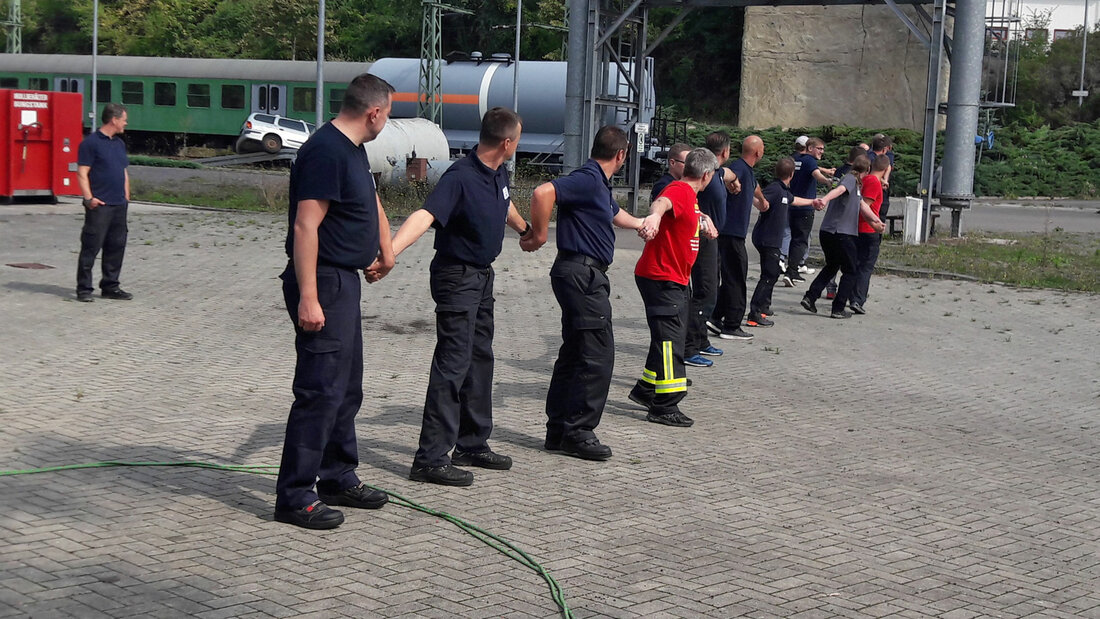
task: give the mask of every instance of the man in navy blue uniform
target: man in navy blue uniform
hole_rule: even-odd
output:
[[[790,243],[785,274],[781,274],[785,285],[790,286],[797,282],[805,281],[802,275],[812,274],[813,270],[805,265],[814,218],[815,211],[812,206],[799,206],[791,205],[789,212],[789,227]],[[819,162],[825,151],[825,142],[819,138],[814,137],[807,140],[804,151],[793,156],[795,171],[789,186],[794,195],[811,203],[817,196],[818,184],[828,184],[831,180],[825,175],[836,173],[835,169],[821,168]]]
[[[78,151],[78,184],[82,193],[85,218],[81,234],[81,247],[78,260],[76,295],[79,302],[92,302],[94,289],[92,271],[97,254],[102,250],[100,290],[103,298],[122,300],[132,299],[133,295],[121,289],[119,281],[128,233],[127,216],[130,188],[126,147],[121,138],[128,121],[126,108],[120,104],[108,103],[104,107],[101,117],[103,125],[81,142]]]
[[[473,483],[473,474],[456,466],[473,466],[498,470],[511,469],[512,458],[492,452],[487,443],[492,430],[492,401],[494,308],[492,264],[501,251],[506,224],[525,237],[532,231],[510,199],[509,175],[503,164],[515,154],[523,123],[515,112],[499,106],[488,111],[482,120],[478,146],[446,171],[422,207],[407,218],[393,238],[394,254],[398,255],[433,226],[436,230],[434,245],[436,254],[430,266],[430,290],[436,305],[437,342],[431,366],[419,442],[409,476],[410,480],[455,486],[467,486]]]
[[[747,303],[747,275],[748,261],[745,241],[747,236],[751,210],[754,206],[761,211],[766,211],[769,206],[755,178],[753,167],[763,158],[764,144],[760,136],[750,135],[742,143],[741,156],[729,166],[740,182],[741,192],[728,196],[726,218],[723,226],[719,228],[718,244],[721,279],[716,306],[707,325],[709,329],[723,339],[747,341],[753,339],[753,335],[744,331],[741,326]]]
[[[281,277],[286,307],[296,330],[295,346],[297,357],[293,387],[295,400],[290,411],[277,484],[275,520],[311,529],[331,529],[343,523],[344,515],[329,505],[374,509],[387,503],[387,494],[367,488],[357,477],[358,455],[354,419],[362,403],[363,350],[358,269],[370,283],[379,279],[395,264],[388,233],[389,225],[378,196],[363,143],[373,140],[383,129],[390,113],[393,88],[382,79],[363,73],[348,85],[339,115],[314,133],[300,149],[290,175],[288,228],[286,252],[290,260]]]
[[[669,147],[668,156],[668,171],[659,178],[654,184],[651,190],[651,202],[655,201],[662,191],[672,182],[682,178],[687,153],[691,150],[691,146],[681,143],[676,143]]]
[[[719,282],[719,257],[717,241],[701,234],[698,240],[698,252],[692,268],[689,292],[689,311],[685,329],[684,364],[695,367],[710,367],[714,363],[706,356],[721,356],[724,351],[713,346],[709,340],[706,321],[711,315],[716,304]],[[697,195],[699,209],[711,219],[716,228],[720,229],[725,223],[727,201],[730,195],[738,192],[740,187],[737,177],[730,169],[721,167],[728,159],[730,154],[730,136],[720,131],[707,135],[705,139],[706,146],[716,157],[718,167],[705,187]]]
[[[609,281],[606,272],[613,259],[615,238],[614,226],[642,231],[643,221],[620,209],[612,195],[610,179],[624,164],[629,146],[627,134],[619,127],[605,126],[596,133],[588,162],[568,175],[540,185],[534,191],[531,205],[532,237],[520,243],[526,250],[536,249],[546,242],[550,217],[555,202],[558,206],[556,241],[558,253],[550,272],[551,284],[556,299],[562,310],[562,345],[555,363],[546,401],[546,449],[589,460],[607,460],[613,455],[610,447],[602,444],[593,432],[600,422],[610,386],[614,363],[614,345]]]

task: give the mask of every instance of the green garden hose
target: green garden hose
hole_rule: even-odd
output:
[[[510,542],[456,516],[426,507],[394,492],[366,484],[370,488],[386,492],[396,505],[418,511],[445,520],[506,556],[538,574],[549,586],[552,599],[559,608],[563,619],[573,619],[573,614],[566,602],[562,589],[549,572],[525,552]],[[277,475],[278,467],[271,465],[223,465],[193,461],[169,462],[139,462],[105,461],[90,463],[65,465],[30,469],[0,471],[0,477],[93,468],[120,467],[186,467],[250,473],[273,476]]]

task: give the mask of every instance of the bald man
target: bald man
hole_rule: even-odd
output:
[[[762,159],[764,152],[764,143],[758,135],[751,135],[743,140],[740,158],[728,165],[740,181],[741,192],[727,196],[726,218],[719,230],[718,244],[721,279],[716,306],[706,326],[722,339],[747,341],[753,340],[753,335],[744,331],[741,326],[747,303],[747,280],[748,260],[745,241],[749,230],[749,223],[752,207],[764,213],[769,206],[755,177],[754,166]]]

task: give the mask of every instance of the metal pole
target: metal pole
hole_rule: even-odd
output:
[[[315,127],[320,128],[324,121],[324,88],[325,28],[325,0],[319,0],[317,40],[317,70],[315,100],[316,111],[315,122]]]
[[[1083,43],[1081,59],[1081,63],[1080,84],[1079,88],[1080,92],[1084,92],[1084,85],[1087,45],[1087,40],[1089,27],[1088,16],[1088,0],[1084,0],[1084,7],[1083,38]],[[1078,95],[1079,107],[1083,106],[1084,95]]]
[[[518,81],[518,66],[520,55],[521,32],[522,0],[517,0],[516,24],[515,41],[515,52],[513,60],[513,111],[518,112],[518,94],[519,90]],[[517,156],[514,152],[509,164],[509,170],[513,179],[515,178]]]
[[[97,84],[98,72],[97,68],[98,46],[98,0],[94,0],[93,5],[93,26],[92,59],[91,96],[91,107],[90,116],[91,120],[89,124],[93,131],[96,127],[95,121],[97,113]]]
[[[975,138],[978,122],[983,58],[986,0],[957,0],[956,4],[947,121],[946,127],[941,196],[941,204],[956,210],[969,208],[973,199],[973,186],[975,163]],[[958,228],[954,225],[959,213],[952,212],[953,232],[958,232]]]
[[[584,109],[586,81],[589,77],[587,62],[589,58],[588,47],[592,43],[586,35],[588,28],[589,4],[588,0],[568,0],[570,4],[569,9],[568,36],[567,45],[568,53],[563,164],[565,172],[570,172],[584,164],[587,145],[583,143],[585,116]]]
[[[944,20],[946,8],[946,0],[935,0],[931,23],[928,75],[926,89],[926,99],[920,187],[922,201],[923,221],[920,242],[927,242],[931,217],[931,206],[935,163],[940,85],[941,81],[944,40]]]

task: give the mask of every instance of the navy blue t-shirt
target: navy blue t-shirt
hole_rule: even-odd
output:
[[[569,174],[551,181],[555,189],[558,208],[556,242],[559,249],[583,254],[607,264],[613,261],[615,236],[612,221],[620,209],[612,196],[611,185],[598,163],[590,158],[586,163]]]
[[[717,229],[721,230],[726,220],[727,198],[729,194],[724,183],[724,169],[720,167],[715,173],[707,186],[697,194],[697,199],[700,210],[711,218]]]
[[[752,234],[752,241],[755,246],[773,248],[780,248],[786,230],[788,226],[788,210],[794,206],[794,194],[789,186],[776,179],[766,186],[762,192],[769,203],[769,209],[759,215]]]
[[[665,173],[653,185],[651,192],[650,202],[655,201],[660,194],[669,184],[676,179],[671,174]]]
[[[128,165],[128,158],[124,142],[119,136],[109,137],[96,129],[79,144],[77,166],[90,166],[89,179],[92,196],[110,205],[127,205],[125,190],[125,172]]]
[[[726,203],[726,219],[723,225],[719,228],[720,234],[744,239],[747,236],[754,194],[757,186],[753,168],[746,163],[743,158],[738,158],[728,166],[737,176],[741,185],[741,190],[739,194],[728,195]]]
[[[793,155],[795,166],[795,172],[790,184],[791,191],[796,196],[812,200],[817,197],[817,181],[812,174],[820,167],[817,158],[807,152]],[[813,210],[812,206],[796,207],[792,205],[791,210],[802,211]]]
[[[365,149],[356,145],[330,123],[326,123],[311,136],[299,150],[291,170],[289,190],[289,226],[285,248],[288,256],[293,258],[294,228],[299,202],[305,200],[327,200],[330,205],[318,229],[318,262],[344,268],[364,269],[376,259],[379,249],[379,226],[376,188]]]
[[[508,170],[502,165],[494,170],[486,166],[477,156],[476,146],[466,157],[457,161],[448,168],[424,203],[423,208],[434,216],[436,260],[445,263],[461,263],[483,268],[490,266],[502,250],[506,221],[511,201]]]

